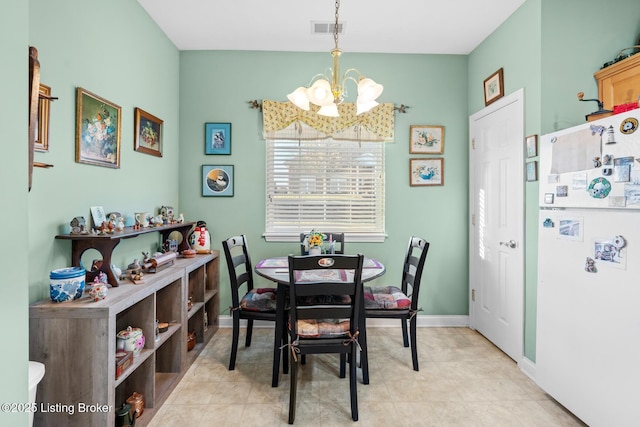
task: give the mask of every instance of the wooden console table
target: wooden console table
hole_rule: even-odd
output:
[[[81,261],[82,254],[89,249],[95,249],[100,252],[103,258],[101,267],[93,271],[87,270],[87,281],[92,281],[100,272],[104,272],[108,278],[108,283],[115,287],[119,286],[119,278],[115,276],[111,267],[112,264],[111,259],[113,251],[120,242],[120,240],[135,237],[139,235],[153,232],[157,232],[161,233],[163,242],[166,240],[171,232],[176,231],[180,232],[182,236],[182,240],[179,245],[178,251],[189,249],[188,233],[196,222],[185,222],[181,223],[135,229],[132,227],[127,227],[122,231],[115,231],[109,234],[72,234],[56,235],[55,239],[72,240],[72,251],[71,258],[72,266],[77,267],[82,266]]]

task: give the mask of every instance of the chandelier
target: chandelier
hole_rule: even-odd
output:
[[[377,99],[383,91],[383,86],[370,79],[365,77],[355,68],[347,69],[340,77],[339,59],[342,52],[338,46],[339,11],[340,1],[336,0],[335,5],[335,22],[333,33],[335,47],[330,51],[333,58],[333,66],[330,70],[331,76],[320,74],[313,77],[309,87],[300,87],[286,96],[292,103],[303,110],[310,110],[310,103],[320,107],[317,114],[330,117],[339,117],[337,105],[343,102],[346,95],[346,90],[345,86],[348,81],[354,82],[357,86],[358,94],[356,102],[356,114],[358,115],[366,112],[378,105]]]

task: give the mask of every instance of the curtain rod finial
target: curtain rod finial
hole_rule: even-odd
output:
[[[248,101],[249,107],[252,109],[259,109],[261,112],[262,110],[262,102],[261,102],[256,99]]]

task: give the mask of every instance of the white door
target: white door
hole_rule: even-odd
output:
[[[524,115],[523,107],[524,94],[522,89],[501,99],[470,117],[470,210],[471,215],[470,240],[470,325],[517,362],[521,360],[523,354],[524,304]]]

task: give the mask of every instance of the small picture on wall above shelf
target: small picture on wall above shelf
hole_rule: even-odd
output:
[[[78,86],[76,102],[76,162],[112,168],[120,168],[121,107]]]
[[[162,120],[147,112],[137,107],[134,110],[134,150],[140,152],[158,157],[162,157],[162,128],[163,120]]]
[[[231,154],[231,123],[205,123],[205,154],[226,155]]]
[[[234,165],[202,165],[202,196],[233,196],[234,192]]]

